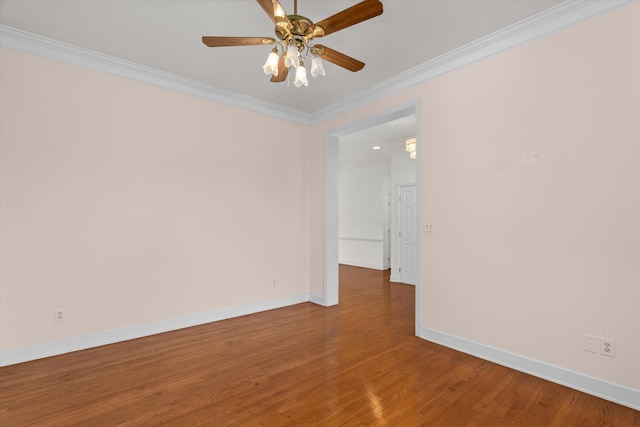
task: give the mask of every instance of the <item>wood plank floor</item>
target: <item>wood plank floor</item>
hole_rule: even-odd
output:
[[[7,367],[0,368],[0,426],[179,426],[194,425],[217,426],[622,426],[640,426],[640,412],[638,412],[414,337],[414,287],[389,282],[388,272],[340,266],[340,306],[326,308],[308,303]]]

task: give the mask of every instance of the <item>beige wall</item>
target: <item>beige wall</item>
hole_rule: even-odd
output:
[[[1,227],[0,348],[5,350],[271,299],[308,292],[308,191],[304,171],[305,147],[298,138],[281,138],[273,129],[288,135],[303,135],[302,126],[112,76],[4,49],[0,55]],[[65,308],[66,322],[53,323],[53,315],[55,308]]]
[[[618,383],[640,388],[639,272],[640,236],[639,220],[640,150],[638,111],[638,16],[629,7],[451,74],[425,86],[422,115],[426,154],[423,160],[423,214],[436,219],[440,232],[423,239],[423,281],[427,283],[422,302],[422,323],[430,327]],[[582,333],[614,338],[618,347],[615,360],[582,351]]]
[[[437,232],[421,235],[420,325],[626,386],[640,389],[640,226],[639,57],[640,6],[636,3],[406,90],[310,128],[5,49],[0,56],[0,238],[0,350],[14,348],[300,293],[323,294],[323,163],[326,132],[418,100],[421,146],[419,154],[422,218],[436,223]],[[616,339],[615,360],[582,351],[583,332]],[[52,321],[54,308],[65,308],[68,320],[59,324]]]
[[[418,99],[419,104],[421,217],[436,224],[436,233],[421,233],[420,326],[640,390],[640,163],[639,50],[640,6],[636,3],[471,65],[315,127],[314,157],[321,158],[324,133]],[[317,161],[312,172],[314,195],[312,206],[312,259],[321,259],[322,183],[323,163]],[[616,339],[615,359],[582,351],[583,333]],[[322,289],[321,265],[313,262],[311,291]]]

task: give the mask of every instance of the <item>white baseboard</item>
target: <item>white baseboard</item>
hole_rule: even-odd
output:
[[[402,278],[401,277],[397,275],[391,274],[390,277],[390,282],[400,283],[409,285],[414,286],[415,286],[415,283],[410,283],[404,282]]]
[[[327,305],[325,302],[324,297],[313,294],[310,294],[310,296],[309,301],[318,305],[327,306]]]
[[[419,331],[419,337],[426,340],[508,367],[562,385],[635,409],[640,411],[640,390],[633,389],[625,386],[613,383],[543,362],[449,334],[444,332],[420,326]]]
[[[284,307],[310,301],[311,296],[308,292],[280,298],[190,315],[143,324],[137,325],[80,336],[18,348],[0,351],[0,366],[5,366],[95,347],[133,339],[217,321]]]
[[[356,261],[343,260],[339,260],[339,264],[341,264],[358,267],[373,269],[380,270],[386,270],[385,266],[381,264],[376,264],[364,263]]]

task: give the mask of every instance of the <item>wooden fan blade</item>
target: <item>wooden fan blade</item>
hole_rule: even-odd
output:
[[[378,0],[365,0],[359,3],[325,19],[315,24],[311,28],[315,37],[321,37],[335,32],[364,21],[370,19],[383,13],[383,4]],[[319,31],[316,27],[321,27],[323,31]]]
[[[278,0],[257,0],[257,1],[270,18],[275,24],[284,20],[285,21],[289,22],[287,15],[284,11]]]
[[[275,17],[274,15],[273,0],[257,0],[257,1],[263,9],[265,12],[274,23],[276,23]]]
[[[322,45],[315,45],[321,58],[327,61],[351,71],[356,72],[362,69],[365,65],[365,63]]]
[[[278,67],[278,75],[276,76],[272,76],[270,80],[272,82],[280,82],[285,81],[288,75],[288,73],[289,69],[285,66],[284,54],[279,58]]]
[[[202,42],[206,45],[210,47],[237,46],[264,45],[269,45],[275,43],[275,39],[270,37],[235,37],[213,36],[202,36]]]

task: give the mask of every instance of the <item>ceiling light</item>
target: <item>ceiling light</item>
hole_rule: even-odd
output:
[[[321,48],[303,43],[294,40],[291,44],[286,44],[282,42],[278,42],[269,55],[263,68],[264,74],[271,74],[276,78],[278,75],[278,63],[279,59],[278,50],[278,45],[282,49],[282,53],[283,60],[279,63],[287,69],[294,68],[296,70],[294,83],[295,87],[308,86],[308,82],[306,74],[306,69],[303,64],[304,60],[310,57],[311,65],[311,69],[310,73],[313,78],[320,76],[325,76],[326,72],[320,54],[324,51]],[[284,70],[286,75],[288,70]]]
[[[373,146],[372,149],[375,150],[379,150],[382,148],[379,146]]]
[[[277,48],[274,48],[269,55],[265,64],[263,68],[264,73],[268,75],[270,74],[276,76],[278,75],[278,53]]]
[[[313,78],[317,77],[318,75],[325,76],[325,71],[322,60],[320,56],[314,53],[313,55],[312,53],[311,68],[311,74]]]
[[[303,61],[300,61],[299,65],[296,67],[296,71],[294,83],[295,87],[308,86],[308,83],[306,73],[306,69],[305,69]]]
[[[292,44],[291,44],[287,47],[285,56],[284,63],[287,68],[289,68],[293,66],[298,66],[300,60],[297,48]]]
[[[322,59],[353,72],[357,72],[365,66],[363,62],[320,44],[316,45],[311,42],[316,38],[320,38],[375,17],[383,13],[382,3],[378,0],[362,0],[358,3],[331,16],[315,23],[297,12],[297,0],[294,0],[294,13],[289,15],[284,10],[278,0],[257,0],[259,4],[275,24],[275,34],[278,38],[268,37],[246,37],[202,36],[202,42],[209,47],[267,45],[276,45],[271,51],[263,67],[264,74],[271,75],[271,82],[282,82],[286,80],[290,69],[295,68],[296,72],[294,83],[295,87],[308,86],[306,70],[302,62],[306,60],[310,60],[312,77],[325,76],[325,71]]]
[[[405,150],[410,153],[409,154],[411,159],[416,159],[416,138],[410,138],[405,141]]]

